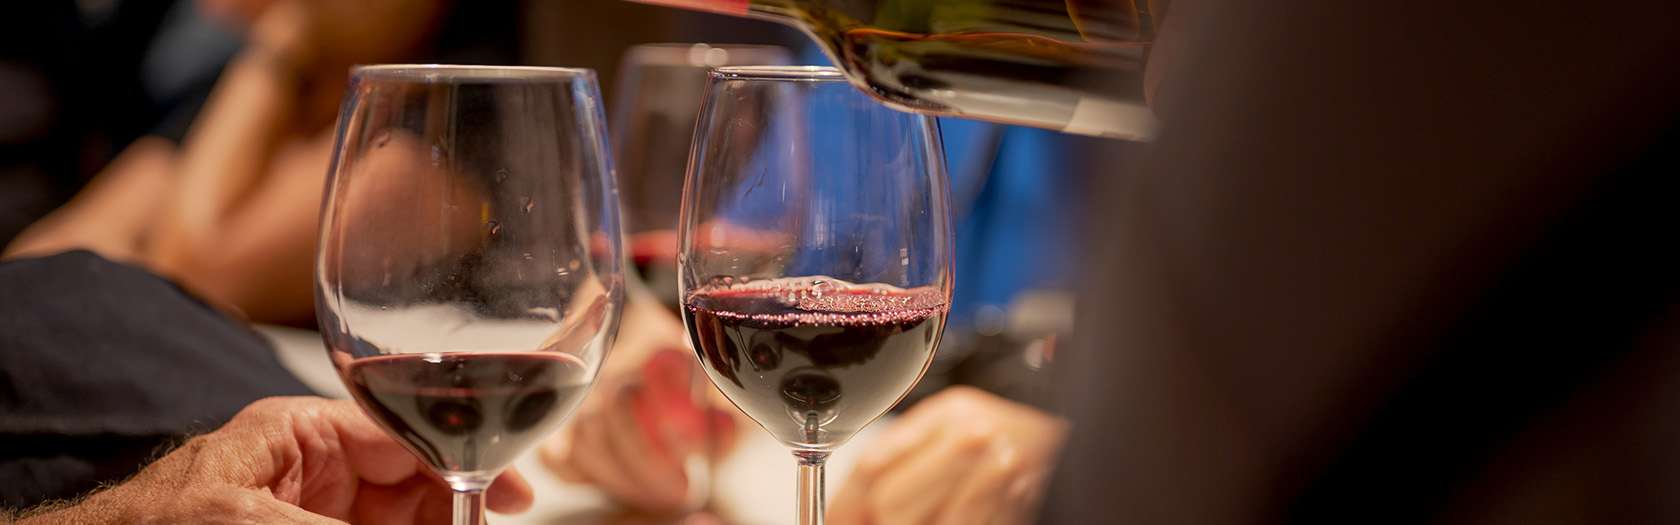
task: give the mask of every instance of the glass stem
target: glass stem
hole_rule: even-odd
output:
[[[798,461],[798,500],[796,513],[798,525],[823,525],[825,517],[824,465],[830,453],[826,451],[795,451],[794,454]]]
[[[458,490],[453,492],[453,525],[483,525],[487,522],[484,517],[484,492],[482,488],[474,490]]]

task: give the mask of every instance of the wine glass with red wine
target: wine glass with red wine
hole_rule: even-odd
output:
[[[823,465],[829,454],[903,398],[925,371],[939,341],[952,289],[952,245],[945,171],[937,123],[930,117],[891,110],[852,88],[836,69],[809,67],[740,67],[715,69],[710,75],[694,139],[680,220],[679,278],[686,325],[704,370],[729,399],[794,452],[799,465],[798,524],[823,523]]]
[[[356,401],[383,428],[439,474],[455,492],[454,523],[483,523],[483,491],[508,465],[567,418],[593,384],[615,334],[622,297],[621,237],[615,191],[595,73],[584,69],[393,65],[356,68],[343,104],[321,221],[316,272],[317,319],[334,365]]]

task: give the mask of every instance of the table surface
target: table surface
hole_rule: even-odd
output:
[[[743,428],[741,444],[713,470],[712,506],[728,524],[750,525],[787,523],[792,522],[796,495],[794,458],[786,448],[761,429]],[[537,500],[530,511],[516,515],[493,515],[490,522],[499,525],[651,525],[682,522],[670,519],[654,519],[626,514],[601,493],[590,486],[562,482],[541,465],[534,450],[517,460],[515,465],[533,486]],[[280,361],[306,384],[328,398],[348,398],[348,394],[335,373],[317,332],[266,326],[257,329],[273,342]],[[831,457],[827,469],[827,488],[830,495],[839,488],[858,456],[889,422],[890,415],[867,427]]]

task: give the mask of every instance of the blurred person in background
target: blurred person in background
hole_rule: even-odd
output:
[[[1153,150],[1126,178],[1110,174],[1093,194],[1111,234],[1094,237],[1075,347],[1059,354],[1073,429],[1039,520],[1044,523],[1680,523],[1680,302],[1680,259],[1669,245],[1680,224],[1680,34],[1672,29],[1680,3],[1652,1],[1594,5],[1562,1],[1494,2],[1292,0],[1268,2],[1174,2],[1166,24],[1191,35],[1152,97],[1164,125]]]
[[[333,117],[349,64],[366,61],[397,61],[426,56],[450,30],[442,24],[447,5],[426,0],[344,3],[310,0],[276,0],[151,6],[132,2],[56,4],[39,8],[39,25],[71,22],[160,25],[120,45],[90,28],[87,41],[44,41],[35,55],[77,54],[129,56],[136,62],[127,70],[144,85],[173,83],[180,93],[152,85],[149,97],[167,110],[118,110],[101,97],[130,98],[135,94],[104,84],[82,85],[94,75],[45,56],[41,70],[64,86],[42,83],[43,109],[63,108],[58,140],[75,143],[77,129],[79,103],[113,110],[112,124],[85,132],[112,138],[127,129],[133,141],[70,202],[10,242],[0,271],[7,293],[0,307],[0,398],[6,414],[0,432],[7,453],[0,463],[0,503],[14,508],[72,496],[125,477],[181,434],[213,428],[262,396],[313,394],[280,364],[269,344],[234,317],[312,325],[309,268]],[[200,110],[193,101],[191,79],[207,72],[214,81]],[[39,152],[43,166],[55,166],[50,149]],[[83,163],[98,159],[97,151],[85,151]]]
[[[197,16],[177,15],[173,26],[211,24],[186,31],[213,32],[218,28],[243,35],[201,108],[181,108],[196,113],[177,146],[167,136],[141,135],[110,162],[72,201],[26,230],[7,247],[6,256],[14,258],[86,247],[114,260],[132,262],[173,279],[211,301],[261,322],[307,326],[313,323],[310,271],[319,198],[331,145],[331,126],[350,66],[360,63],[409,61],[431,55],[447,6],[438,0],[387,0],[345,3],[311,0],[206,0],[197,4]],[[218,53],[162,39],[154,47],[157,62],[177,61],[214,69]]]

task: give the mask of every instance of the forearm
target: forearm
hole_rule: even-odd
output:
[[[140,522],[174,503],[173,498],[193,490],[188,484],[195,478],[203,478],[192,467],[201,464],[202,438],[195,438],[147,466],[139,472],[119,483],[104,485],[86,494],[66,500],[49,501],[28,509],[10,512],[0,510],[0,524],[13,525],[28,525],[112,523],[131,523]]]
[[[137,510],[136,501],[128,491],[118,486],[69,501],[51,502],[21,511],[0,510],[0,525],[41,525],[71,523],[102,523],[133,522],[145,514]]]
[[[214,244],[215,233],[229,213],[238,208],[265,173],[273,155],[290,132],[301,93],[302,76],[287,54],[257,46],[240,54],[229,65],[180,150],[178,190],[174,201],[163,215],[152,248],[154,259],[165,271],[176,273],[182,264],[195,259],[196,252]]]

